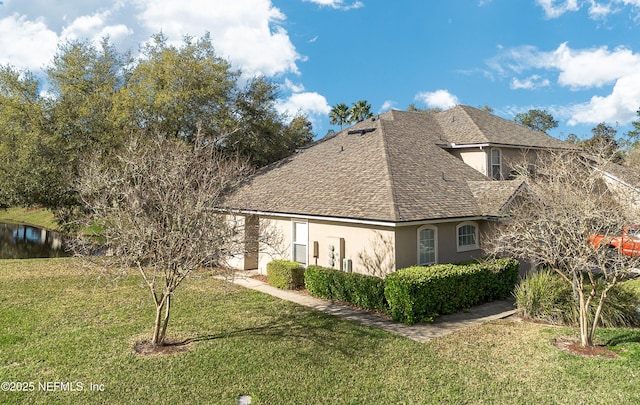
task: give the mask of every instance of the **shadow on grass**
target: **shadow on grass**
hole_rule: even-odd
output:
[[[609,339],[605,344],[607,346],[615,346],[626,343],[640,343],[640,329],[636,330],[623,332],[617,334]]]
[[[297,314],[282,316],[277,319],[271,319],[268,324],[231,330],[213,334],[204,334],[175,343],[184,345],[197,342],[210,341],[239,337],[244,338],[253,338],[260,337],[272,343],[287,338],[297,355],[305,356],[311,346],[341,353],[346,356],[356,356],[365,353],[375,353],[375,350],[383,340],[394,336],[377,328],[363,326],[337,318],[331,315],[319,312],[302,312]]]

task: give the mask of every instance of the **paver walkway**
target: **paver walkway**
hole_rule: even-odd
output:
[[[255,290],[289,301],[366,325],[377,327],[393,333],[407,337],[421,343],[437,337],[443,336],[469,326],[488,321],[508,317],[516,312],[512,301],[496,301],[471,308],[467,311],[438,317],[433,323],[427,323],[412,325],[407,325],[393,321],[369,312],[319,299],[302,292],[278,289],[251,277],[257,273],[244,271],[236,273],[233,282],[238,285]]]

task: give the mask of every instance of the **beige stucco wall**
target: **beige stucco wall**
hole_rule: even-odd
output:
[[[365,252],[372,256],[374,252],[380,252],[386,249],[382,241],[387,240],[391,244],[390,263],[394,262],[393,244],[395,243],[393,228],[389,227],[327,221],[261,216],[260,221],[260,233],[275,236],[270,238],[271,243],[261,243],[258,259],[258,269],[261,274],[266,274],[266,266],[268,262],[277,259],[292,260],[292,222],[307,222],[308,233],[307,238],[307,264],[331,267],[329,261],[329,245],[334,245],[334,268],[341,268],[342,263],[339,259],[343,257],[351,260],[352,271],[362,273],[368,273],[359,258],[359,254]],[[246,269],[246,260],[239,256],[230,264],[236,269]],[[318,246],[318,257],[314,257],[314,241]],[[340,238],[344,239],[344,250],[340,253]],[[277,239],[277,243],[272,242]]]
[[[485,175],[487,175],[487,166],[488,168],[487,159],[487,154],[484,149],[476,148],[471,148],[467,149],[456,149],[452,150],[452,154],[462,160],[463,162]]]
[[[429,224],[437,229],[437,263],[450,263],[482,257],[482,241],[487,230],[488,230],[486,221],[474,221],[479,228],[479,249],[457,252],[457,240],[456,227],[465,221],[458,222],[454,222]],[[418,253],[417,238],[419,225],[399,227],[396,232],[396,261],[398,269],[411,266],[416,265],[418,261]]]
[[[490,177],[491,173],[491,163],[490,156],[492,149],[499,149],[501,153],[501,162],[502,164],[501,171],[503,179],[509,179],[513,168],[515,164],[519,164],[524,161],[531,163],[535,163],[536,157],[538,152],[534,150],[523,149],[519,148],[490,147],[476,148],[469,148],[453,149],[450,152],[471,167],[483,174]]]
[[[268,243],[261,243],[258,261],[258,269],[262,274],[266,274],[266,264],[272,260],[277,259],[292,260],[292,221],[308,222],[307,264],[329,267],[329,245],[334,245],[335,260],[333,267],[340,269],[342,263],[339,259],[343,257],[351,260],[352,271],[365,274],[371,274],[360,259],[361,254],[371,257],[389,255],[383,266],[387,271],[393,271],[397,269],[416,265],[418,261],[417,252],[417,234],[419,225],[391,227],[328,221],[272,217],[260,217],[260,234],[270,235]],[[491,228],[487,221],[471,221],[478,225],[480,245],[479,249],[457,252],[456,226],[465,221],[432,224],[437,230],[438,263],[457,262],[482,257],[482,242]],[[239,269],[247,269],[245,260],[238,256],[232,265]],[[314,258],[314,241],[318,246],[318,255]],[[340,241],[341,237],[345,241],[341,247]]]
[[[259,232],[263,235],[268,235],[259,245],[258,268],[261,274],[266,274],[266,266],[268,262],[277,259],[291,260],[291,220],[282,218],[261,216],[259,223]]]
[[[368,273],[358,256],[362,253],[371,256],[377,253],[382,255],[388,253],[391,264],[390,271],[394,271],[393,264],[394,229],[390,227],[345,223],[338,223],[326,221],[317,221],[309,220],[309,263],[327,267],[331,267],[329,261],[329,245],[334,245],[334,255],[339,259],[340,238],[344,238],[344,247],[343,258],[351,260],[352,272]],[[313,245],[314,241],[318,242],[318,258],[313,258]],[[333,268],[341,268],[339,260],[335,260]],[[384,246],[386,240],[389,244]]]

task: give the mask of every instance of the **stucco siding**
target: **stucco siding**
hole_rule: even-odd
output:
[[[468,149],[456,149],[452,150],[453,155],[459,158],[465,163],[476,170],[484,175],[487,175],[487,170],[488,166],[487,161],[487,155],[484,149],[476,148],[470,148]]]
[[[457,226],[463,223],[463,220],[458,222],[436,223],[429,225],[437,229],[437,263],[449,263],[462,261],[482,257],[483,253],[482,248],[482,241],[486,233],[489,228],[485,221],[475,221],[478,227],[479,248],[475,249],[459,252],[457,246]],[[405,226],[397,228],[396,235],[396,261],[398,269],[411,266],[418,264],[418,230],[421,226]]]

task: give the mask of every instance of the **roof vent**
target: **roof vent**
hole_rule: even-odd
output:
[[[348,133],[349,135],[356,134],[363,135],[366,133],[372,132],[376,130],[376,128],[365,128],[367,129],[363,129],[349,130]]]

